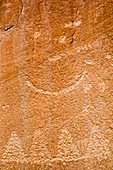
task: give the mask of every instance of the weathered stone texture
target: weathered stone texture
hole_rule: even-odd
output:
[[[113,169],[113,78],[113,68],[112,37],[113,21],[112,16],[113,4],[112,0],[0,0],[0,169],[36,169],[83,170],[91,169],[98,170],[104,170]]]

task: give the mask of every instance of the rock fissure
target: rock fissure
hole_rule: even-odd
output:
[[[14,25],[10,25],[12,26],[6,28],[6,29],[3,30],[6,31],[7,31],[14,27]]]

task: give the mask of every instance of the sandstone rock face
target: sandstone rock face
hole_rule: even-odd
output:
[[[89,169],[100,170],[107,170],[113,168],[113,97],[113,72],[112,31],[113,25],[112,14],[113,4],[112,0],[0,0],[0,169],[29,169],[52,170],[56,169],[63,170],[85,170]]]

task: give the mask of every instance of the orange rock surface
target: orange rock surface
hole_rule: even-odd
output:
[[[113,27],[113,4],[112,0],[0,0],[0,169],[21,169],[30,170],[35,169],[46,170],[101,170],[109,170],[113,169],[113,51],[112,43]]]

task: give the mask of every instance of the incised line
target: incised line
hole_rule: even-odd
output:
[[[86,72],[83,72],[79,80],[74,84],[68,87],[61,90],[52,92],[48,90],[46,90],[40,89],[36,87],[28,80],[27,79],[26,84],[30,87],[36,92],[37,92],[47,95],[55,95],[64,94],[69,92],[75,89],[76,85],[77,87],[83,79],[85,75]]]

